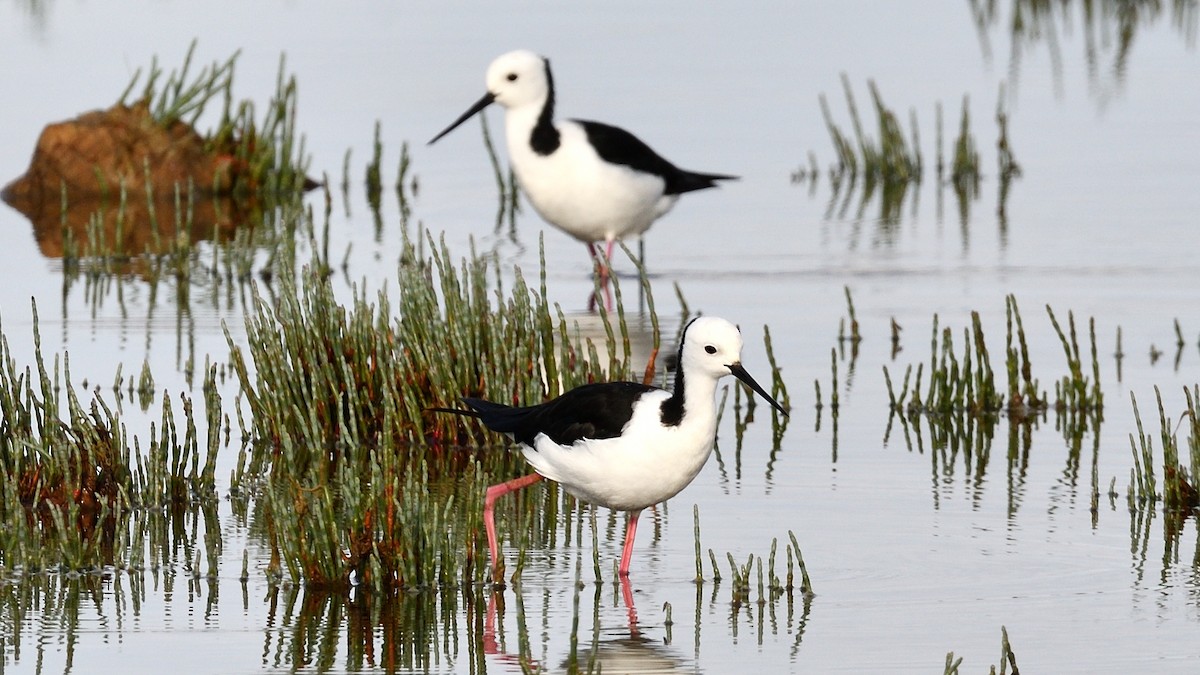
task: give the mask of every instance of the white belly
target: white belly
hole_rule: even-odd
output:
[[[669,499],[686,487],[700,472],[711,453],[715,436],[715,421],[666,428],[659,424],[658,406],[642,406],[627,426],[623,435],[617,438],[581,441],[571,446],[560,446],[545,436],[538,436],[535,448],[522,447],[525,459],[540,474],[563,485],[568,492],[585,502],[620,510],[636,511]]]
[[[641,234],[659,217],[669,211],[679,196],[663,196],[665,184],[658,176],[635,171],[631,167],[604,162],[586,140],[586,134],[580,126],[568,122],[560,124],[561,142],[559,148],[549,155],[537,155],[520,135],[508,146],[514,171],[527,198],[543,219],[584,242],[610,241]]]

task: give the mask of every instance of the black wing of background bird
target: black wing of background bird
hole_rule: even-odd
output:
[[[665,181],[665,194],[669,195],[716,187],[716,180],[736,180],[737,176],[693,172],[681,169],[659,155],[645,143],[631,133],[621,128],[589,120],[573,120],[583,126],[590,143],[602,159],[611,163],[628,166],[635,170],[660,176]]]

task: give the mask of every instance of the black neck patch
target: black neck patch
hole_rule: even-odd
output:
[[[674,389],[671,396],[661,404],[660,417],[662,425],[672,427],[679,426],[686,412],[684,397],[685,384],[684,371],[682,361],[683,351],[687,330],[695,319],[693,319],[684,329],[681,335],[680,344],[677,358]]]
[[[530,136],[530,144],[535,153],[544,156],[550,155],[560,147],[560,134],[553,124],[553,120],[555,100],[555,91],[550,66],[548,59],[544,59],[548,93],[545,103]]]

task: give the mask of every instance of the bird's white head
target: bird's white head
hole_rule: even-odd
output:
[[[707,374],[715,379],[731,374],[730,366],[740,363],[743,340],[738,327],[725,319],[714,317],[699,317],[692,321],[686,328],[680,356],[680,367],[690,373],[695,372]]]
[[[539,111],[545,107],[543,114],[552,115],[552,102],[547,102],[552,96],[552,82],[547,60],[529,50],[516,50],[496,58],[488,68],[486,79],[488,92],[456,120],[429,141],[430,146],[494,102],[508,109],[535,105]]]
[[[731,373],[786,416],[788,412],[751,377],[741,364],[741,355],[743,340],[738,327],[727,320],[715,317],[700,317],[695,319],[686,327],[680,353],[679,369],[687,376],[702,374],[715,380]]]
[[[495,102],[507,108],[512,108],[530,104],[539,104],[544,101],[550,91],[550,82],[548,72],[548,62],[542,56],[527,50],[515,50],[502,55],[494,60],[487,69],[486,82],[487,90],[493,97]]]

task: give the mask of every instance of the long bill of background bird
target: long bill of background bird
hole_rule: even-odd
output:
[[[438,140],[452,131],[495,101],[495,95],[489,91],[455,121],[429,141],[427,145],[432,145]]]

